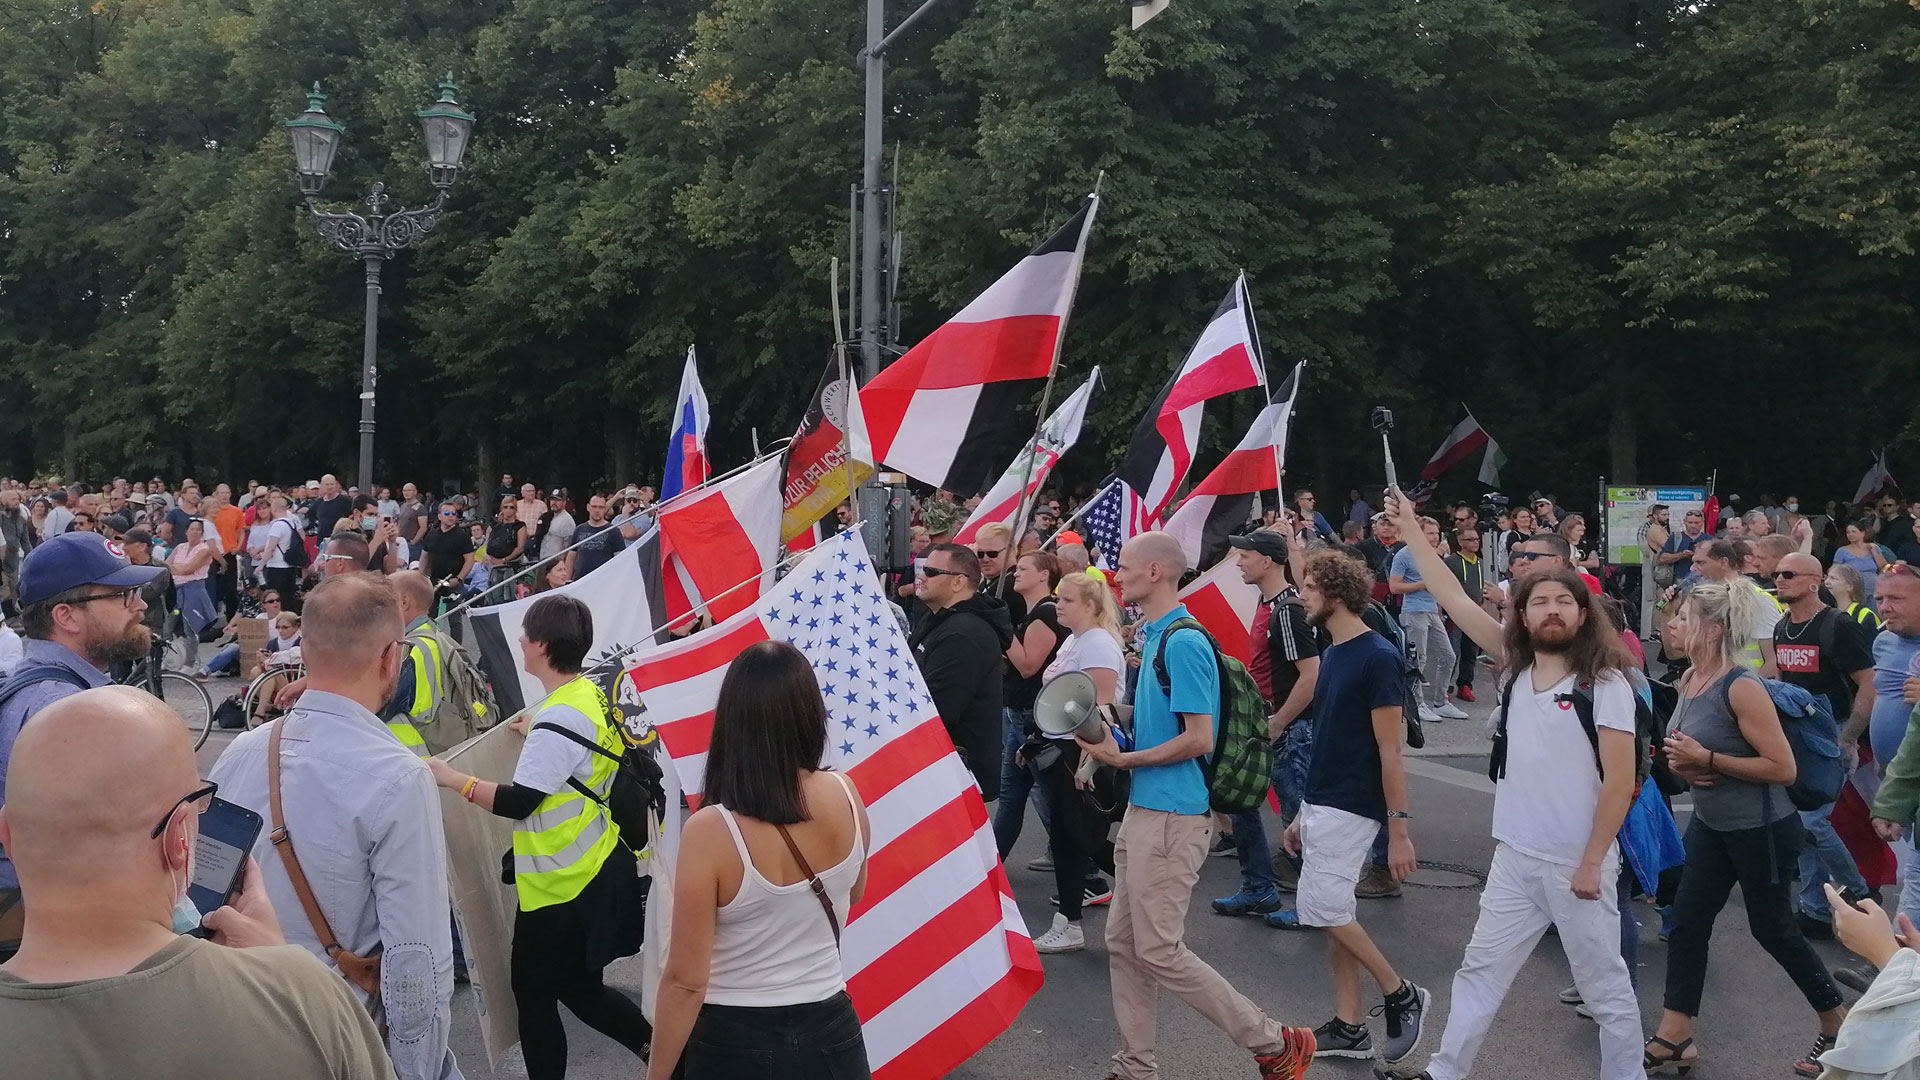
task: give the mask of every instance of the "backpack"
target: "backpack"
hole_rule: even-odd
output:
[[[0,706],[4,706],[13,696],[32,685],[49,681],[64,682],[78,690],[83,691],[90,688],[88,683],[79,675],[67,668],[56,665],[41,664],[37,665],[22,665],[0,683]]]
[[[1190,616],[1175,620],[1160,637],[1154,660],[1154,672],[1160,686],[1170,693],[1171,681],[1164,654],[1173,632],[1184,629],[1198,630],[1215,656],[1221,695],[1214,752],[1200,761],[1213,811],[1234,815],[1258,808],[1271,786],[1272,748],[1269,727],[1270,712],[1256,682],[1241,662],[1225,654],[1204,627]]]
[[[1641,787],[1650,775],[1655,775],[1654,755],[1665,737],[1667,722],[1672,710],[1672,702],[1667,700],[1665,711],[1661,712],[1658,704],[1667,697],[1656,690],[1653,704],[1637,692],[1633,693],[1635,716],[1635,753],[1636,765],[1633,792],[1636,799]],[[1604,770],[1600,757],[1593,680],[1579,676],[1568,698],[1590,744],[1596,768],[1604,781]],[[1506,775],[1507,726],[1516,675],[1501,688],[1495,735],[1489,761],[1488,778],[1496,783]],[[1670,781],[1661,779],[1657,784],[1665,792]],[[1671,687],[1649,684],[1653,687],[1672,691]]]
[[[1837,726],[1826,697],[1779,680],[1762,678],[1792,752],[1796,766],[1796,779],[1786,786],[1787,796],[1797,810],[1808,811],[1820,809],[1836,801],[1847,776],[1837,738]],[[1731,714],[1730,690],[1733,680],[1727,680],[1723,690]]]
[[[622,734],[622,753],[616,756],[596,742],[551,722],[535,723],[531,729],[553,731],[617,763],[606,800],[602,799],[590,788],[571,775],[567,783],[588,800],[605,807],[627,846],[637,852],[648,846],[643,840],[651,838],[650,812],[665,817],[663,771],[650,753],[635,747],[627,741],[618,717],[610,713],[603,721]]]
[[[305,539],[291,521],[282,517],[272,524],[277,525],[285,521],[288,527],[288,540],[281,555],[289,568],[303,569],[310,565],[310,555],[306,546]]]
[[[436,704],[426,715],[411,720],[434,753],[444,752],[487,729],[497,715],[497,707],[490,685],[479,671],[462,645],[450,636],[428,627],[421,633],[407,636],[406,641],[411,646],[425,650],[424,640],[431,637],[437,645],[441,663],[437,666],[427,663],[428,679],[439,678],[442,684],[428,688]]]
[[[1403,717],[1405,728],[1405,741],[1410,748],[1419,749],[1425,746],[1424,732],[1420,718],[1419,686],[1422,682],[1418,659],[1411,647],[1399,622],[1385,606],[1375,601],[1369,601],[1368,611],[1362,615],[1369,627],[1379,633],[1397,650],[1403,661]]]

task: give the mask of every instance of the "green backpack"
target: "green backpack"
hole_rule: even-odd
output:
[[[1221,698],[1214,752],[1200,761],[1209,792],[1211,809],[1222,814],[1237,814],[1256,809],[1266,796],[1271,784],[1272,750],[1269,731],[1269,709],[1255,681],[1242,663],[1224,653],[1203,625],[1189,616],[1174,621],[1161,636],[1154,660],[1154,673],[1161,687],[1171,689],[1165,654],[1166,646],[1174,631],[1191,628],[1203,633],[1214,655],[1218,669]]]

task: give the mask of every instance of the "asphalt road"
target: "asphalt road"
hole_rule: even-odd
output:
[[[1429,727],[1429,745],[1409,764],[1414,840],[1421,862],[1466,867],[1471,874],[1423,868],[1398,899],[1362,901],[1361,920],[1403,975],[1433,990],[1432,1020],[1413,1065],[1435,1050],[1446,1018],[1452,977],[1477,915],[1477,880],[1491,862],[1491,787],[1484,775],[1486,706],[1468,706],[1477,719]],[[1792,1062],[1809,1048],[1815,1033],[1814,1016],[1787,977],[1749,937],[1737,892],[1718,923],[1697,1039],[1710,1076],[1747,1078],[1790,1077]],[[1085,951],[1044,958],[1048,981],[1009,1030],[951,1076],[964,1080],[1100,1080],[1116,1045],[1104,945],[1104,908],[1089,908]],[[1318,1025],[1332,1014],[1331,982],[1319,934],[1273,931],[1254,920],[1217,917],[1206,902],[1238,889],[1237,863],[1231,857],[1207,859],[1188,918],[1188,944],[1255,1002],[1288,1024]],[[1555,998],[1572,981],[1556,940],[1546,937],[1515,981],[1474,1074],[1483,1080],[1589,1080],[1598,1076],[1597,1029]],[[1251,1061],[1210,1024],[1171,996],[1163,996],[1158,1040],[1162,1075],[1173,1080],[1254,1077]],[[1036,935],[1051,922],[1052,875],[1025,869],[1044,846],[1044,835],[1032,814],[1007,870],[1023,913]],[[568,1075],[579,1080],[633,1080],[640,1065],[620,1047],[567,1017],[573,1053]],[[1634,905],[1642,930],[1637,981],[1648,1030],[1658,1020],[1666,957],[1651,906]],[[525,1076],[517,1053],[490,1073],[466,988],[454,997],[454,1049],[467,1076]],[[1318,1078],[1370,1077],[1369,1062],[1322,1060],[1311,1071]],[[608,968],[608,982],[638,995],[638,962],[627,959]],[[232,734],[216,732],[199,756],[208,769]],[[1850,959],[1836,943],[1815,943],[1831,966]],[[1376,1046],[1385,1033],[1374,1018]]]

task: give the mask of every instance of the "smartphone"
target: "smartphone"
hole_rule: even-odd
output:
[[[188,897],[202,916],[222,907],[241,884],[245,862],[262,829],[262,818],[252,810],[216,797],[199,819],[199,833],[194,852],[194,873],[188,885]],[[192,934],[202,937],[208,936],[206,931],[197,929]]]

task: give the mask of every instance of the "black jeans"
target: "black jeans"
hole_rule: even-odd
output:
[[[274,567],[270,566],[263,569],[264,582],[267,588],[276,592],[281,598],[283,610],[297,613],[301,611],[301,597],[298,591],[300,569],[291,567]]]
[[[1664,1008],[1689,1016],[1698,1016],[1713,925],[1736,883],[1741,887],[1752,936],[1785,970],[1817,1013],[1837,1008],[1843,999],[1819,958],[1800,931],[1792,906],[1794,871],[1803,840],[1803,828],[1798,816],[1791,814],[1768,827],[1728,831],[1713,830],[1694,818],[1685,834],[1686,864],[1675,901],[1675,924],[1669,943]]]
[[[1042,792],[1049,805],[1049,845],[1052,851],[1060,913],[1073,922],[1081,921],[1084,885],[1096,867],[1111,876],[1114,872],[1112,843],[1107,839],[1107,821],[1087,807],[1072,778],[1082,756],[1077,744],[1067,741],[1059,744],[1059,758],[1038,774]]]
[[[685,1080],[868,1080],[871,1076],[859,1020],[845,992],[819,1002],[773,1007],[747,1007],[704,1004],[688,1041],[684,1057]]]
[[[600,875],[575,900],[517,914],[510,958],[510,981],[518,1011],[519,1032],[529,1080],[559,1080],[566,1075],[567,1040],[558,1008],[562,1003],[584,1023],[626,1047],[638,1057],[648,1050],[653,1031],[637,1004],[621,992],[602,983],[602,968],[588,961],[596,933],[595,914],[604,879],[611,873],[634,873],[633,857],[610,857]]]

